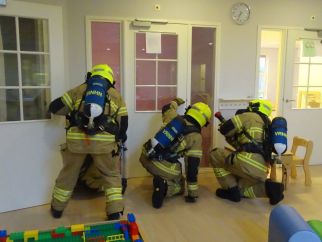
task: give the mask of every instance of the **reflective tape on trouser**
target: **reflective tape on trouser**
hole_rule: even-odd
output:
[[[201,158],[202,156],[202,150],[193,150],[191,149],[187,151],[186,156],[196,157],[197,158]]]
[[[53,193],[53,197],[59,201],[64,203],[68,201],[71,197],[72,193],[72,191],[64,190],[55,186],[54,189]]]
[[[236,157],[240,160],[257,169],[265,173],[266,173],[268,168],[263,164],[251,158],[252,156],[252,154],[250,153],[237,153]]]
[[[122,200],[123,199],[122,192],[122,188],[109,188],[105,190],[105,192],[106,202],[109,203]]]
[[[189,191],[193,191],[198,190],[198,184],[188,184],[187,187]]]
[[[243,195],[248,198],[256,198],[256,196],[254,192],[253,187],[247,187],[249,188],[245,188],[243,192]]]
[[[171,197],[178,194],[183,194],[185,189],[185,182],[184,178],[178,178],[180,179],[168,180],[167,181],[167,187],[168,187],[166,196],[169,197]]]
[[[162,164],[161,162],[157,161],[152,161],[152,162],[154,165],[155,166],[164,172],[169,174],[177,176],[181,174],[181,171],[176,169],[177,165],[176,167],[175,163],[171,166],[173,167],[168,167]]]
[[[198,195],[198,184],[196,183],[189,183],[187,184],[188,194],[190,196],[197,197]]]
[[[73,132],[72,128],[67,131],[67,137],[66,135],[67,140],[85,140],[107,142],[115,142],[115,136],[110,134],[101,134],[91,135],[89,136],[84,133],[77,132]]]
[[[215,176],[218,178],[227,176],[231,174],[232,173],[228,171],[223,168],[213,168]]]

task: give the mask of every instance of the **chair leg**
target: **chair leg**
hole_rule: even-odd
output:
[[[309,167],[307,164],[304,164],[303,167],[305,175],[305,184],[306,186],[310,186],[312,182],[311,179],[311,177]]]
[[[288,179],[288,170],[287,165],[286,167],[283,163],[282,166],[282,183],[284,186],[285,191],[287,189]]]
[[[297,176],[297,174],[296,165],[297,164],[293,163],[289,166],[291,166],[291,176],[294,180]]]
[[[276,181],[276,164],[273,164],[271,167],[270,176],[270,178],[272,181]]]

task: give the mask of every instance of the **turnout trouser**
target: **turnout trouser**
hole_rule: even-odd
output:
[[[106,201],[106,214],[109,214],[123,211],[124,205],[122,194],[121,180],[119,166],[119,155],[113,155],[110,153],[105,154],[91,154],[93,158],[93,162],[101,174],[103,189],[105,193]],[[63,159],[63,167],[58,176],[55,185],[53,193],[52,204],[53,208],[60,211],[64,210],[71,196],[78,179],[80,170],[83,164],[86,154],[73,153],[64,147],[61,151]]]
[[[156,160],[151,160],[147,158],[144,151],[143,151],[140,157],[140,161],[143,166],[144,167],[145,167],[148,172],[155,176],[159,176],[163,179],[166,180],[168,187],[166,196],[169,197],[173,196],[177,194],[182,194],[184,191],[184,178],[182,174],[182,168],[180,163],[179,162],[173,163],[163,160],[160,161]]]
[[[238,186],[241,192],[242,196],[250,198],[261,197],[266,197],[265,185],[265,181],[267,177],[268,172],[268,168],[263,158],[260,154],[243,152],[233,152],[220,148],[216,148],[210,152],[210,162],[213,167],[214,172],[217,179],[222,188],[226,189]]]

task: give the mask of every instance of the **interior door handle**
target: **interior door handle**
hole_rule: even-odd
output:
[[[291,102],[297,101],[294,99],[286,99],[285,101],[286,103]]]

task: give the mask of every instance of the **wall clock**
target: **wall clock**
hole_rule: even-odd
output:
[[[233,5],[231,9],[231,16],[234,22],[240,25],[244,24],[249,18],[250,16],[250,9],[249,5],[243,2],[238,2]]]

